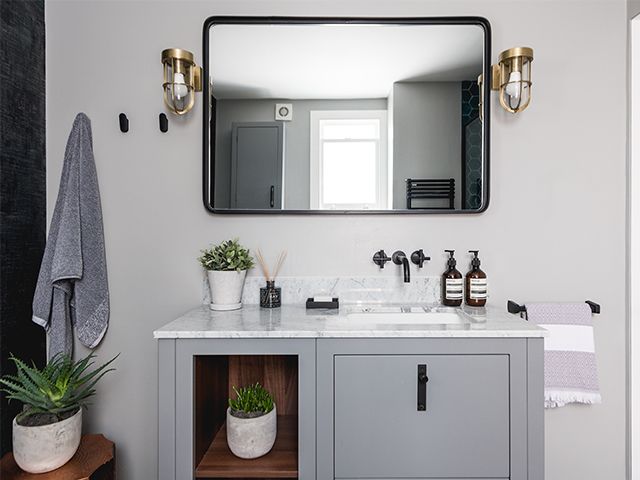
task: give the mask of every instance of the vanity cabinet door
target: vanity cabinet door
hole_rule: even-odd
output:
[[[465,355],[338,355],[334,357],[335,400],[334,405],[334,452],[335,478],[508,478],[510,450],[509,439],[509,355]],[[420,386],[419,368],[426,365],[426,388]],[[427,394],[419,397],[421,387]]]

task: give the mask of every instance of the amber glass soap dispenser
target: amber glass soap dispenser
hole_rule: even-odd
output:
[[[442,302],[444,306],[456,307],[462,305],[463,293],[463,280],[462,275],[456,268],[456,261],[454,257],[455,250],[445,250],[450,256],[447,262],[447,270],[442,275],[441,288],[442,286]]]
[[[474,257],[471,262],[471,270],[466,274],[465,281],[465,304],[472,307],[482,307],[486,305],[487,293],[487,275],[479,268],[481,263],[478,257],[479,250],[470,250],[469,253],[473,253]]]

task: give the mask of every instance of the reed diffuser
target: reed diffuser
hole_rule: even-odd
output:
[[[259,248],[256,255],[266,281],[266,286],[261,288],[260,289],[260,306],[264,308],[276,308],[281,306],[281,288],[275,286],[275,280],[287,255],[286,251],[281,252],[276,263],[273,275],[271,275],[268,265],[264,258]]]

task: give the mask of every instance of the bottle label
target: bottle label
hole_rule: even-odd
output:
[[[445,278],[445,300],[461,300],[463,297],[463,278]]]
[[[470,278],[470,287],[469,298],[473,300],[482,300],[487,298],[487,278],[476,279],[478,278]]]

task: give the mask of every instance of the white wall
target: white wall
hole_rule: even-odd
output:
[[[101,360],[121,351],[117,372],[104,380],[88,415],[87,430],[103,432],[117,442],[119,479],[155,479],[157,434],[156,417],[156,345],[151,332],[201,301],[201,275],[195,258],[201,246],[233,236],[268,253],[285,247],[289,253],[284,275],[399,275],[392,267],[379,272],[370,259],[373,251],[424,248],[434,259],[426,268],[426,274],[439,275],[444,268],[443,248],[480,249],[485,271],[490,275],[491,303],[502,306],[509,297],[519,301],[592,299],[601,303],[603,312],[596,320],[596,343],[604,404],[591,407],[572,406],[546,413],[546,480],[619,480],[625,476],[625,219],[626,3],[621,0],[581,1],[408,0],[186,1],[47,1],[47,113],[49,206],[55,200],[66,138],[76,112],[85,111],[92,120],[95,153],[102,194],[112,306],[111,326],[97,352]],[[486,214],[471,216],[313,216],[212,216],[203,209],[201,195],[201,99],[194,113],[181,120],[171,116],[168,134],[158,132],[157,115],[162,111],[160,51],[175,45],[193,50],[200,59],[202,20],[213,14],[426,16],[433,15],[484,15],[493,23],[494,60],[501,49],[526,44],[535,47],[533,101],[529,110],[515,117],[500,110],[493,95],[491,204]],[[117,115],[125,111],[131,120],[129,134],[119,133]]]

